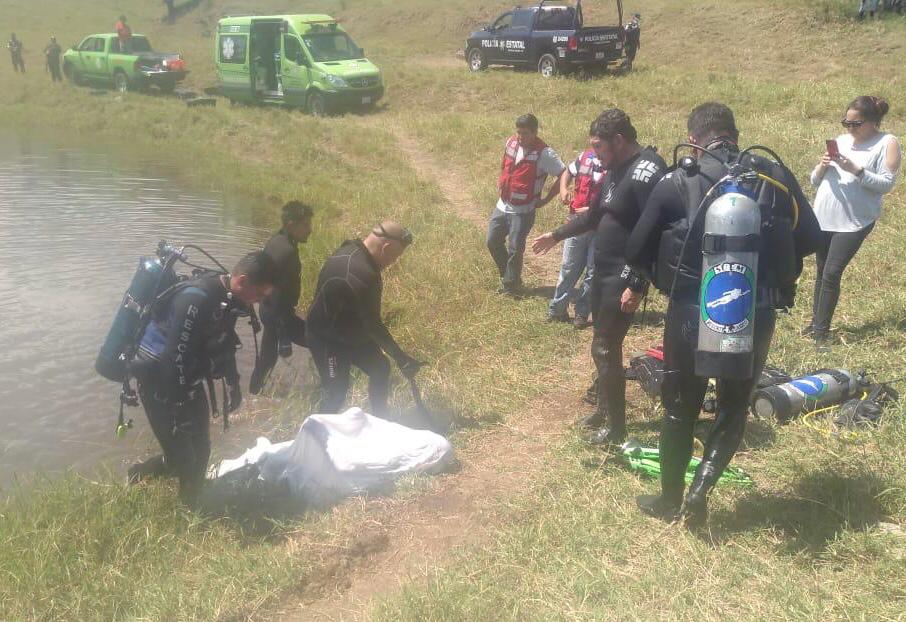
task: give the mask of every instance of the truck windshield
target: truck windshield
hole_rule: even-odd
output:
[[[361,57],[360,50],[346,33],[338,32],[330,32],[328,33],[314,33],[303,36],[303,40],[310,52],[315,62],[347,60]]]

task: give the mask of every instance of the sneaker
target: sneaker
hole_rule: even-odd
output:
[[[567,311],[559,314],[548,314],[546,321],[549,322],[556,322],[567,323],[571,321],[571,319]]]
[[[585,329],[593,325],[587,316],[581,316],[577,315],[573,321],[573,325],[575,329],[581,330]]]
[[[641,495],[636,497],[636,503],[638,508],[645,514],[654,518],[670,523],[676,522],[681,516],[681,504],[668,501],[661,495]]]

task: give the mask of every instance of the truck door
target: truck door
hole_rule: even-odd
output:
[[[235,26],[224,26],[218,34],[217,39],[216,57],[223,95],[232,100],[251,99],[253,93],[249,59],[249,40],[248,27],[243,27]]]
[[[288,33],[283,35],[283,47],[281,56],[284,100],[289,105],[304,106],[306,94],[311,82],[311,62],[299,39],[295,34]]]
[[[482,49],[488,62],[491,63],[497,63],[506,62],[501,46],[503,33],[508,30],[512,22],[513,16],[513,12],[509,12],[500,16],[492,24],[487,34],[481,41]]]
[[[101,37],[91,37],[83,47],[85,48],[80,54],[82,61],[85,75],[94,81],[106,77],[107,62],[106,51],[107,41]]]
[[[530,43],[535,11],[531,9],[518,9],[513,12],[511,24],[501,34],[501,44],[500,51],[505,62],[516,64],[528,62],[530,58]]]

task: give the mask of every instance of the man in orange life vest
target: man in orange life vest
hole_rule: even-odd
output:
[[[538,137],[538,120],[533,114],[525,114],[516,119],[516,134],[507,140],[498,184],[499,198],[490,219],[487,237],[487,246],[500,274],[501,285],[497,292],[512,295],[520,293],[522,287],[521,274],[527,237],[534,223],[536,208],[546,204],[559,192],[559,178],[566,168],[559,156]],[[558,178],[558,183],[553,184],[546,196],[540,198],[548,175]]]
[[[572,290],[584,273],[584,277],[574,304],[574,326],[579,329],[590,327],[590,294],[594,270],[594,232],[590,231],[565,240],[560,273],[556,288],[548,308],[548,321],[570,321],[567,309]],[[589,139],[590,147],[580,154],[568,167],[560,182],[560,197],[562,202],[569,207],[568,223],[586,213],[598,199],[606,172],[594,148],[601,140],[593,135]],[[574,189],[569,190],[574,179]]]

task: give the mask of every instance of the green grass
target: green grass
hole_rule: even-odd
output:
[[[66,44],[90,33],[109,30],[120,11],[160,49],[183,51],[190,68],[189,87],[213,84],[210,32],[226,2],[207,0],[172,27],[159,22],[163,4],[133,0],[76,4],[59,0],[6,0],[0,15],[0,32],[15,30],[27,45],[30,75],[0,74],[0,123],[46,133],[65,143],[111,142],[182,165],[187,183],[269,200],[274,210],[258,213],[258,225],[275,226],[277,205],[294,196],[320,209],[312,241],[302,249],[305,272],[303,300],[309,300],[319,262],[345,238],[366,231],[377,218],[396,217],[413,227],[418,242],[386,281],[385,312],[404,347],[434,363],[425,371],[425,391],[438,404],[487,423],[510,416],[552,386],[582,388],[561,364],[576,348],[570,331],[541,324],[544,300],[507,301],[488,295],[495,282],[480,230],[444,208],[438,188],[417,181],[411,166],[396,148],[392,128],[403,128],[434,156],[461,171],[478,210],[490,211],[501,146],[516,115],[531,109],[542,121],[542,136],[566,158],[582,148],[590,120],[603,108],[616,105],[630,112],[644,142],[658,145],[669,161],[671,145],[684,138],[684,117],[693,105],[713,98],[734,108],[744,143],[765,143],[781,153],[803,183],[852,96],[881,93],[893,104],[885,129],[906,136],[906,100],[900,67],[906,33],[906,18],[859,25],[851,19],[852,3],[693,0],[626,2],[626,10],[643,12],[643,45],[634,74],[623,78],[541,80],[535,73],[495,70],[470,75],[455,55],[468,31],[510,5],[504,1],[344,0],[309,2],[304,9],[335,14],[384,71],[389,85],[385,108],[373,116],[315,120],[297,112],[218,105],[217,109],[189,110],[177,101],[134,94],[93,96],[85,89],[50,85],[37,54],[51,29]],[[796,423],[783,428],[753,422],[737,462],[757,480],[754,491],[722,489],[715,495],[711,537],[702,539],[642,518],[634,509],[634,495],[656,489],[567,436],[548,456],[549,474],[538,488],[522,493],[483,548],[467,551],[425,584],[415,583],[382,604],[374,616],[385,620],[700,619],[898,619],[904,600],[903,542],[879,533],[877,522],[906,523],[906,465],[898,449],[906,440],[901,406],[878,431],[849,442]],[[127,490],[109,480],[94,482],[75,477],[28,486],[0,509],[0,619],[259,619],[318,580],[323,564],[319,550],[352,539],[370,510],[358,505],[276,526],[269,538],[250,535],[235,521],[204,522],[178,509],[168,486]],[[809,260],[796,310],[779,322],[770,361],[794,373],[831,365],[867,369],[880,379],[902,375],[906,356],[906,288],[901,284],[905,194],[902,183],[885,201],[884,217],[847,273],[836,323],[843,345],[820,357],[797,334],[810,309],[813,263]],[[653,403],[632,393],[632,433],[653,444],[659,413]],[[548,208],[539,219],[538,229],[553,227],[563,214]],[[634,344],[659,340],[657,327],[632,334]],[[586,6],[589,22],[607,9],[607,3]],[[263,0],[255,8],[276,11],[287,5]]]

